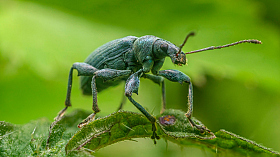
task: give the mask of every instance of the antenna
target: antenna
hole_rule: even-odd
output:
[[[243,43],[251,43],[258,44],[262,44],[262,42],[258,40],[252,39],[248,39],[250,40],[244,40],[238,41],[233,43],[220,46],[215,46],[217,47],[213,46],[209,47],[193,51],[191,51],[184,54],[198,53],[196,52],[198,52],[210,50],[219,49],[232,46]],[[187,38],[186,39],[182,45],[184,45]],[[178,51],[181,51],[181,47],[180,45],[180,50]],[[186,36],[188,37],[190,35]]]
[[[194,36],[196,34],[194,32],[190,32],[186,37],[183,43],[183,45],[182,43],[179,47],[179,50],[176,54],[177,57],[179,53],[180,54],[182,49],[185,44],[187,40],[190,36]]]

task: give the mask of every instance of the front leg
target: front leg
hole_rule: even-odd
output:
[[[197,128],[202,133],[206,132],[204,131],[211,132],[205,126],[201,126],[194,123],[191,118],[193,110],[193,88],[192,83],[190,77],[183,73],[177,70],[162,70],[157,74],[173,82],[179,82],[181,84],[185,82],[185,83],[189,83],[188,100],[188,110],[186,114],[185,114],[189,121],[192,126]]]
[[[156,144],[156,139],[159,139],[159,137],[156,133],[156,127],[155,123],[156,121],[155,117],[154,117],[149,113],[138,103],[131,97],[133,93],[134,93],[138,94],[138,90],[140,82],[140,78],[143,73],[143,71],[141,68],[140,70],[133,74],[127,79],[125,87],[125,94],[128,98],[130,102],[146,116],[148,120],[152,123],[152,127],[153,135],[152,134],[151,138],[154,139],[154,143]]]

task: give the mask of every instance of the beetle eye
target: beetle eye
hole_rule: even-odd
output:
[[[168,48],[168,45],[166,44],[161,44],[160,48],[161,48],[162,51],[167,52]]]

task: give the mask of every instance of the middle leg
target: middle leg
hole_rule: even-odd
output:
[[[159,75],[166,78],[167,79],[173,82],[179,82],[181,84],[185,82],[185,83],[189,83],[188,100],[188,110],[186,114],[185,114],[189,121],[192,126],[195,127],[203,133],[204,131],[211,132],[204,126],[202,126],[195,124],[191,118],[193,110],[193,88],[192,83],[190,79],[190,77],[183,73],[177,70],[172,70],[172,69],[170,70],[163,70],[159,71],[158,75]]]
[[[151,80],[155,83],[161,85],[162,87],[162,108],[160,112],[161,114],[165,111],[166,107],[166,100],[165,87],[164,78],[160,76],[152,75],[148,74],[144,74],[143,77]]]
[[[130,70],[125,70],[107,69],[102,69],[95,72],[92,78],[91,84],[92,92],[93,104],[92,108],[94,112],[90,115],[84,120],[79,124],[78,125],[79,128],[87,124],[95,118],[96,113],[100,112],[100,109],[98,108],[97,99],[97,93],[96,82],[96,78],[100,78],[103,79],[104,82],[108,81],[112,81],[118,79],[129,76],[131,72]]]
[[[118,111],[123,109],[123,107],[126,102],[126,96],[123,94],[122,96],[122,100],[117,110]],[[124,92],[123,93],[125,93],[125,89]]]

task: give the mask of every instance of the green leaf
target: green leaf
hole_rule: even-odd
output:
[[[89,156],[99,149],[120,141],[129,140],[135,140],[135,138],[148,138],[152,135],[151,124],[146,117],[141,114],[132,112],[122,111],[117,112],[105,117],[96,120],[79,130],[76,126],[81,120],[87,117],[91,113],[79,110],[76,110],[70,114],[63,117],[62,120],[55,124],[50,133],[48,133],[51,122],[43,118],[24,125],[15,125],[5,122],[0,122],[0,156],[18,156],[22,155],[31,156],[70,156],[74,155],[83,156]],[[271,150],[254,142],[224,130],[221,130],[215,133],[215,137],[212,133],[201,134],[197,129],[191,127],[187,119],[182,111],[170,109],[172,110],[167,110],[161,115],[157,115],[157,133],[160,137],[183,146],[196,146],[202,149],[207,149],[220,154],[227,153],[238,155],[245,155],[249,156],[262,155],[267,155],[280,156],[278,153]],[[201,122],[194,118],[191,119],[198,125],[203,125]],[[47,139],[49,143],[47,146]]]
[[[278,155],[280,154],[254,142],[234,134],[224,130],[221,130],[215,133],[216,137],[210,133],[202,134],[196,129],[192,127],[185,116],[184,112],[177,110],[166,110],[163,114],[158,116],[157,127],[158,128],[157,133],[161,138],[177,143],[182,146],[198,146],[202,148],[207,148],[218,153],[222,153],[229,152],[242,155],[252,155],[261,153],[274,155]],[[66,153],[84,150],[93,152],[116,142],[126,140],[130,140],[137,138],[149,137],[152,135],[151,124],[142,114],[131,112],[120,111],[112,114],[106,117],[95,120],[83,128],[74,135],[68,143],[66,147]],[[202,123],[194,118],[192,118],[196,124],[203,125]],[[166,120],[168,124],[163,124]]]
[[[0,156],[24,156],[22,155],[29,156],[65,156],[65,146],[68,141],[74,134],[78,129],[75,125],[89,114],[88,112],[77,110],[68,115],[64,116],[60,122],[55,126],[53,130],[50,134],[48,150],[46,145],[49,133],[49,129],[51,122],[45,118],[40,119],[35,121],[31,121],[30,123],[23,125],[15,125],[5,122],[0,122]],[[88,153],[84,152],[80,152],[79,155],[89,155]]]

